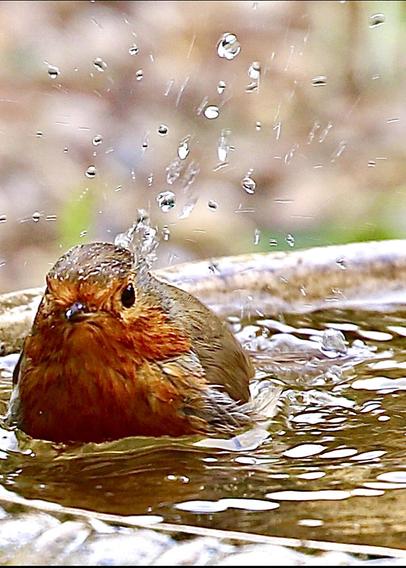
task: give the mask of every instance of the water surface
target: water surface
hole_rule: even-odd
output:
[[[241,340],[252,352],[257,368],[259,385],[273,384],[274,393],[281,389],[277,412],[267,428],[259,427],[233,439],[204,439],[197,437],[151,439],[133,438],[107,444],[91,444],[66,447],[32,440],[23,434],[0,429],[0,485],[21,496],[116,515],[159,515],[167,522],[242,531],[270,535],[405,548],[406,514],[406,462],[405,439],[406,401],[406,312],[391,308],[376,311],[331,309],[302,315],[286,314],[277,319],[260,316],[243,322],[230,317],[230,324]],[[12,359],[4,358],[0,388],[0,411],[4,412],[10,392]]]

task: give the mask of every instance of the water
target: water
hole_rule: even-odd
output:
[[[175,207],[176,203],[176,197],[173,191],[164,191],[159,194],[156,199],[159,207],[163,212],[168,212]]]
[[[48,74],[51,79],[55,79],[59,76],[60,72],[59,68],[56,66],[52,65],[48,65]]]
[[[96,69],[100,72],[104,72],[107,68],[107,64],[102,58],[98,57],[94,59],[93,63]]]
[[[95,177],[97,172],[96,167],[93,165],[89,165],[85,173],[86,177],[91,178],[91,179]]]
[[[129,54],[132,56],[137,55],[139,53],[139,49],[137,45],[135,44],[134,44],[130,46],[129,50]]]
[[[243,433],[238,439],[188,437],[177,439],[134,438],[98,445],[92,444],[64,447],[45,442],[29,440],[24,434],[0,430],[0,484],[17,495],[117,515],[118,523],[122,515],[158,515],[168,522],[270,535],[404,548],[406,483],[405,440],[406,400],[406,311],[362,311],[331,309],[302,315],[286,314],[276,319],[264,315],[241,321],[233,313],[228,320],[238,336],[252,351],[259,381],[270,380],[282,388],[278,412],[266,430],[260,428]],[[3,370],[0,382],[0,411],[4,413],[11,388],[10,379],[13,357],[2,359]]]
[[[226,32],[220,39],[217,44],[217,52],[220,57],[225,59],[230,60],[234,59],[241,51],[241,47],[236,35],[232,33]]]
[[[217,119],[220,113],[218,106],[214,105],[208,105],[204,110],[204,116],[209,119]]]

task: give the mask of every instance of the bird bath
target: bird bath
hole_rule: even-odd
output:
[[[22,433],[0,427],[0,562],[71,564],[233,563],[269,563],[269,553],[276,563],[312,563],[314,554],[329,551],[331,563],[357,558],[401,558],[406,558],[405,534],[406,476],[404,444],[406,411],[406,348],[406,241],[384,241],[327,247],[284,253],[256,254],[191,263],[157,271],[156,275],[193,293],[225,318],[252,355],[258,372],[253,389],[275,388],[279,395],[274,416],[267,429],[257,427],[232,438],[130,438],[111,443],[64,446],[31,439]],[[29,329],[43,289],[37,288],[0,296],[0,340],[2,347],[0,390],[0,412],[4,413],[11,388],[11,372],[24,336]],[[300,546],[304,554],[294,551]]]

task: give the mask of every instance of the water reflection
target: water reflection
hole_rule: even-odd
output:
[[[404,427],[406,415],[406,352],[404,345],[406,313],[328,310],[304,315],[284,315],[279,321],[263,318],[243,323],[236,331],[253,353],[258,371],[257,386],[269,379],[281,392],[275,407],[276,414],[267,428],[260,427],[231,439],[211,438],[154,439],[132,438],[108,444],[65,447],[31,440],[22,434],[0,430],[0,484],[26,498],[56,502],[63,505],[122,515],[161,515],[165,521],[283,536],[399,547],[404,547],[406,492],[406,471],[404,441]],[[12,359],[3,359],[0,383],[0,411],[4,411],[10,392]],[[325,334],[325,330],[338,330],[342,335]]]

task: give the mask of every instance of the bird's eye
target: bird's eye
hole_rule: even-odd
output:
[[[122,292],[121,296],[121,300],[122,304],[125,308],[129,308],[132,307],[135,301],[135,291],[132,283],[131,283],[126,286]]]

